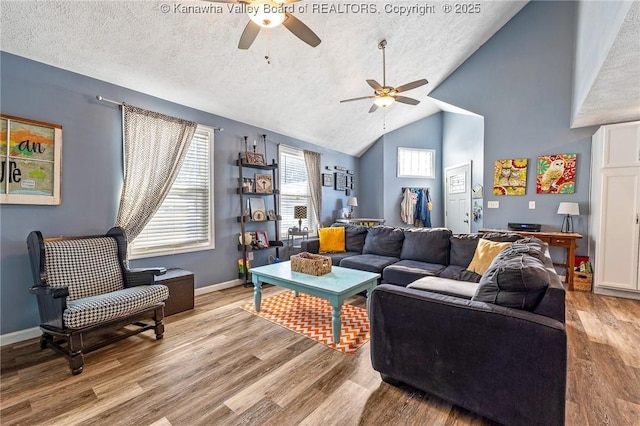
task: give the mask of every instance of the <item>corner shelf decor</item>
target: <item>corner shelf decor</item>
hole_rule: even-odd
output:
[[[238,278],[244,281],[244,286],[251,285],[251,277],[248,271],[250,267],[248,257],[248,252],[259,250],[276,250],[275,258],[279,258],[279,247],[283,245],[279,233],[279,224],[281,217],[278,210],[279,206],[278,199],[279,192],[278,185],[278,165],[274,161],[270,164],[255,164],[246,152],[241,152],[236,161],[238,168],[238,186],[236,190],[240,200],[239,209],[240,215],[236,218],[240,225],[240,236],[252,235],[251,242],[246,238],[240,238],[238,249],[243,254],[238,261],[239,274]],[[244,176],[246,172],[250,172],[249,177]],[[260,223],[259,227],[255,227],[254,223]],[[246,169],[253,169],[252,173]],[[268,238],[273,235],[273,239]]]

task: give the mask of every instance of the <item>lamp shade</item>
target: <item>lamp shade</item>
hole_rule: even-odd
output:
[[[557,214],[568,215],[579,215],[579,204],[574,202],[561,202],[558,209]]]
[[[358,206],[357,199],[356,197],[349,197],[348,202],[347,200],[347,205],[353,207],[354,207]]]
[[[303,219],[307,218],[307,206],[294,206],[294,218],[297,219]]]

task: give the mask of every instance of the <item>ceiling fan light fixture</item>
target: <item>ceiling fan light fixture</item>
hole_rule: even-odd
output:
[[[384,108],[389,106],[395,102],[395,100],[392,96],[388,95],[385,95],[387,94],[376,97],[373,102],[379,107],[380,107]]]
[[[273,28],[282,24],[286,18],[286,16],[282,6],[283,5],[271,0],[267,0],[263,1],[252,3],[252,7],[247,13],[251,21],[264,28]]]

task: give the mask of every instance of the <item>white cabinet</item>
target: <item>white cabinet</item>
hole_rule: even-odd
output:
[[[594,264],[594,292],[640,298],[640,126],[640,122],[613,125],[602,126],[594,135],[592,143],[591,198],[590,225],[593,242],[590,247],[590,256]]]

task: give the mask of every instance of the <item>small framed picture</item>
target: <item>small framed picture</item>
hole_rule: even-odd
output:
[[[337,173],[336,171],[335,175],[334,188],[336,190],[344,191],[346,188],[346,174],[344,173]]]
[[[272,174],[255,174],[255,193],[273,193],[272,178]]]
[[[259,230],[261,231],[256,231],[256,240],[261,246],[265,247],[269,247],[269,242],[267,232],[263,230]]]
[[[322,184],[323,186],[332,187],[333,185],[333,174],[329,173],[323,173],[322,176]]]
[[[265,159],[263,155],[264,154],[247,151],[245,154],[246,154],[246,164],[255,165],[262,165],[262,166],[266,165]]]
[[[277,215],[276,215],[274,210],[269,210],[267,213],[268,220],[274,221],[277,220]]]

